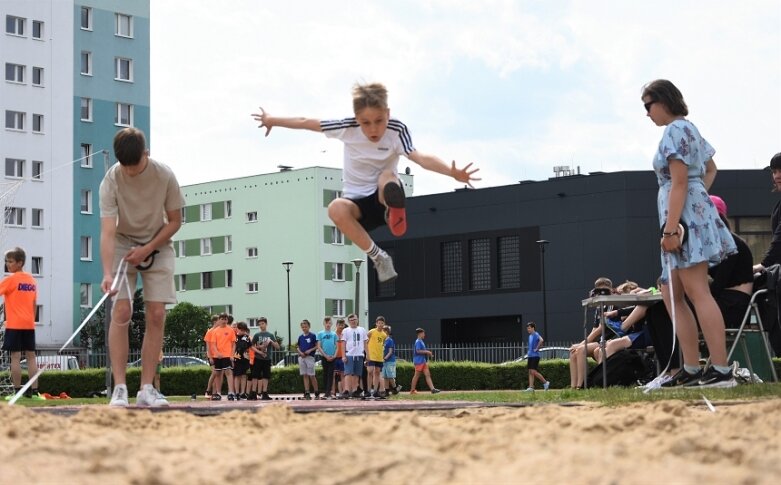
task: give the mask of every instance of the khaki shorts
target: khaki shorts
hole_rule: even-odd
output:
[[[137,277],[140,272],[142,283],[144,300],[149,302],[176,303],[176,293],[173,275],[175,263],[175,255],[172,245],[170,244],[158,248],[159,253],[155,255],[153,265],[148,269],[141,271],[132,265],[128,265],[127,278],[131,293],[137,289]],[[116,277],[116,271],[122,259],[130,249],[138,244],[123,236],[118,235],[115,239],[115,251],[112,274]],[[125,300],[129,299],[127,285],[121,280],[118,284],[118,292],[114,299]],[[144,265],[150,264],[147,260]]]

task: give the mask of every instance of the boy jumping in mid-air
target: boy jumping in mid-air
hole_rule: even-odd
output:
[[[425,169],[453,177],[457,181],[468,184],[481,179],[472,176],[480,169],[470,169],[471,163],[459,170],[454,160],[450,166],[436,156],[420,152],[414,148],[408,129],[403,123],[390,117],[385,86],[378,83],[367,84],[356,84],[353,89],[353,109],[355,116],[339,120],[322,121],[303,117],[288,118],[271,116],[260,107],[260,112],[252,115],[261,127],[266,127],[266,137],[275,126],[293,129],[304,129],[324,133],[327,137],[340,139],[344,144],[343,197],[333,200],[328,207],[329,216],[339,229],[373,260],[380,282],[389,281],[397,277],[391,257],[374,243],[368,232],[386,223],[394,236],[402,236],[406,231],[405,195],[397,171],[399,156],[403,155]]]

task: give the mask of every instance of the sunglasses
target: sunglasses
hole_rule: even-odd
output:
[[[644,103],[644,107],[647,113],[650,112],[650,109],[653,104],[657,102],[657,100],[652,100],[654,101],[649,101],[651,102]]]

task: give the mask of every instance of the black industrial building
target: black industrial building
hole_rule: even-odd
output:
[[[656,205],[657,181],[651,170],[567,176],[506,186],[408,198],[408,231],[403,238],[395,238],[383,227],[372,234],[378,244],[392,254],[399,277],[392,283],[378,284],[376,277],[369,279],[370,321],[383,314],[393,326],[397,342],[413,341],[415,327],[425,327],[429,343],[492,342],[523,341],[526,321],[535,321],[549,342],[573,341],[583,336],[583,315],[581,304],[598,276],[608,276],[616,284],[630,279],[644,286],[653,286],[660,273],[659,226]],[[721,196],[727,203],[734,230],[750,243],[756,261],[760,260],[770,240],[770,213],[779,195],[771,193],[771,176],[768,170],[720,170],[710,193]],[[541,246],[544,250],[545,292],[547,312],[543,312]]]

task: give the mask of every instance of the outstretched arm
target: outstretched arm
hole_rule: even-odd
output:
[[[479,169],[475,168],[470,170],[472,163],[467,164],[464,168],[458,169],[454,160],[449,167],[442,159],[433,155],[422,153],[416,150],[409,154],[408,158],[422,167],[427,170],[449,176],[460,182],[465,183],[472,187],[472,181],[478,181],[482,179],[473,176]]]
[[[259,107],[260,112],[252,114],[255,121],[260,123],[259,128],[266,128],[265,136],[268,136],[272,128],[276,126],[292,129],[304,129],[312,131],[321,132],[320,120],[301,117],[276,117],[272,116],[261,107]]]

